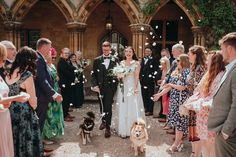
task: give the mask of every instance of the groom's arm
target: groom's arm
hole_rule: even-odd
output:
[[[98,86],[98,74],[99,70],[98,65],[98,59],[95,59],[94,62],[93,67],[93,71],[91,73],[91,86],[93,87]]]

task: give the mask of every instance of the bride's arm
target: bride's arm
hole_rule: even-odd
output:
[[[141,67],[139,62],[134,63],[136,64],[134,75],[134,92],[136,93],[138,89],[139,77],[140,69]]]

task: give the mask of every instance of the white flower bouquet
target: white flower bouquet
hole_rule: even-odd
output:
[[[117,64],[112,70],[112,74],[118,78],[118,79],[122,79],[123,78],[131,72],[131,69],[130,69],[123,64]]]

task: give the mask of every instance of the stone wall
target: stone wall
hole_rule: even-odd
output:
[[[41,32],[41,37],[45,37],[50,39],[52,42],[53,47],[55,47],[58,52],[64,47],[68,47],[69,43],[69,35],[68,31],[66,27],[66,20],[64,16],[60,11],[52,2],[48,1],[40,1],[35,4],[27,15],[22,22],[23,24],[23,29],[39,29]]]

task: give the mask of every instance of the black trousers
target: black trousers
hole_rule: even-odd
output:
[[[100,99],[98,95],[98,97],[100,106],[100,110],[101,114],[102,114],[106,113],[105,114],[102,119],[103,122],[105,122],[107,127],[110,127],[111,123],[112,115],[112,106],[114,94],[114,90],[108,85],[106,85],[106,87],[105,85],[101,91],[101,97]]]
[[[61,90],[61,94],[63,98],[62,105],[63,109],[64,119],[67,115],[68,117],[69,112],[68,114],[69,108],[71,103],[73,103],[73,87],[69,87],[63,88],[62,86]]]
[[[37,104],[38,102],[38,105],[36,109],[36,112],[39,119],[39,124],[40,130],[42,133],[44,126],[45,120],[47,115],[48,107],[49,102],[44,102],[40,101],[40,103],[38,100]]]
[[[149,86],[145,85],[142,85],[141,89],[142,93],[143,102],[144,104],[145,112],[149,112],[153,113],[153,111],[154,101],[150,98],[153,97],[154,93],[155,84],[152,85],[147,85]]]

